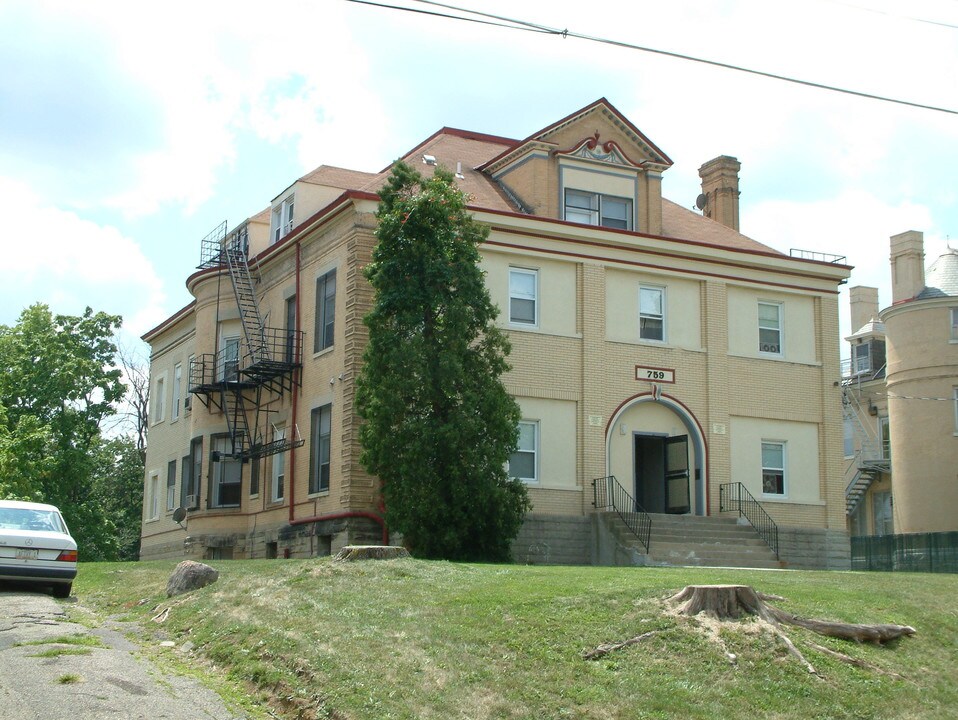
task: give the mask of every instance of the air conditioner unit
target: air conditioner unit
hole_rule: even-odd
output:
[[[197,506],[197,495],[188,495],[186,498],[186,508],[193,508]]]

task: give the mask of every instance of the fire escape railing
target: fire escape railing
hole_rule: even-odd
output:
[[[231,438],[233,457],[244,459],[274,454],[305,444],[295,427],[281,439],[269,439],[268,423],[261,422],[261,413],[268,417],[270,400],[292,389],[299,379],[296,371],[302,367],[303,331],[267,327],[263,321],[248,260],[249,248],[248,225],[244,223],[227,236],[225,221],[203,239],[201,245],[201,269],[224,268],[228,271],[243,330],[243,341],[220,349],[217,353],[196,356],[190,368],[190,392],[197,395],[206,406],[214,405],[225,414]]]
[[[778,560],[779,556],[779,535],[777,525],[761,505],[741,482],[720,484],[720,512],[738,512],[740,517],[744,517],[771,549]]]
[[[609,476],[595,479],[592,483],[594,496],[593,505],[597,510],[611,510],[617,513],[627,527],[639,540],[648,554],[651,531],[651,517],[638,504],[618,481],[615,476]]]

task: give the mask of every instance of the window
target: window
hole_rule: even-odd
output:
[[[852,346],[852,373],[855,375],[871,371],[870,343],[865,342]]]
[[[881,458],[884,460],[890,460],[890,441],[889,418],[887,417],[879,417],[878,421],[879,425],[879,435],[881,446]]]
[[[153,424],[163,422],[165,415],[165,378],[160,378],[156,380],[153,401]]]
[[[778,355],[782,355],[782,329],[781,316],[782,306],[777,303],[758,302],[759,352]]]
[[[242,464],[240,460],[231,457],[231,441],[228,435],[211,436],[210,475],[211,479],[212,507],[237,507],[240,503],[240,492],[242,469]]]
[[[958,343],[958,307],[954,307],[956,308],[951,308],[951,340]]]
[[[325,405],[313,410],[311,414],[310,457],[309,493],[315,493],[329,490],[330,476],[331,405]]]
[[[537,471],[538,467],[537,460],[538,436],[539,425],[537,421],[521,421],[518,425],[518,441],[516,451],[510,456],[508,474],[530,484],[538,482]]]
[[[632,199],[611,196],[577,190],[567,189],[565,193],[565,209],[564,216],[567,221],[591,225],[628,230],[632,229]]]
[[[236,381],[238,374],[240,343],[240,338],[237,336],[228,336],[222,338],[222,348],[218,356],[217,381]]]
[[[316,284],[316,312],[315,319],[314,352],[319,352],[333,346],[334,336],[335,303],[336,281],[336,271],[332,270],[318,278]]]
[[[187,363],[188,373],[188,377],[187,381],[189,386],[194,384],[199,384],[200,380],[195,379],[194,374],[196,362],[195,355],[190,355]],[[189,411],[191,408],[191,394],[188,387],[183,401],[184,411]]]
[[[958,434],[958,386],[953,390],[954,394],[955,416],[955,433]]]
[[[843,422],[844,458],[849,458],[853,457],[855,452],[854,435],[854,421],[849,417],[844,417]]]
[[[154,520],[158,518],[159,510],[159,478],[157,472],[151,472],[149,480],[148,495],[148,520]]]
[[[176,364],[174,368],[173,377],[171,412],[171,420],[175,421],[179,418],[180,414],[181,388],[182,382],[182,364]]]
[[[175,492],[177,461],[173,460],[168,462],[166,485],[166,510],[170,511],[174,510],[176,497]]]
[[[878,536],[889,535],[893,534],[892,494],[888,491],[875,491],[872,496],[874,527],[874,534]]]
[[[181,506],[191,510],[199,508],[200,485],[201,479],[203,452],[203,437],[197,437],[191,441],[189,454],[182,459],[181,486]]]
[[[769,442],[763,441],[761,445],[762,461],[762,491],[764,495],[772,495],[785,496],[785,491],[785,442]]]
[[[273,243],[278,242],[281,238],[286,236],[292,229],[294,220],[294,196],[290,195],[279,204],[272,212],[272,237]]]
[[[273,502],[279,502],[284,499],[285,485],[285,475],[286,453],[283,452],[272,455],[272,462],[270,500]],[[284,440],[286,431],[284,427],[274,427],[273,432],[273,441],[275,442]]]
[[[665,309],[664,300],[664,288],[642,286],[639,290],[639,335],[642,340],[664,341],[664,313]]]
[[[510,323],[529,325],[533,326],[537,325],[537,305],[538,271],[532,270],[509,268],[510,318]]]
[[[262,462],[260,458],[254,458],[250,460],[250,482],[249,493],[250,497],[255,497],[259,495],[260,489],[260,477]]]
[[[299,362],[301,349],[297,346],[296,321],[296,295],[285,300],[285,320],[286,336],[285,359],[286,363],[290,364]]]

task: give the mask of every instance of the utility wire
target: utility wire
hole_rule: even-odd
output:
[[[411,0],[420,3],[475,16],[470,17],[420,9],[369,0],[346,0],[354,3],[451,19],[537,33],[570,37],[596,43],[684,60],[818,89],[936,112],[958,115],[958,110],[925,104],[814,82],[675,52],[667,51],[568,30],[555,28],[535,23],[428,0]]]
[[[875,8],[871,8],[838,0],[826,0],[835,4],[864,12],[868,12],[881,15],[888,17],[901,19],[942,27],[953,29],[958,29],[958,25],[924,18],[895,13]]]

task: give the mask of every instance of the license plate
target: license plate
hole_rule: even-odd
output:
[[[16,550],[16,559],[33,560],[38,559],[38,549],[28,549],[20,548]]]

